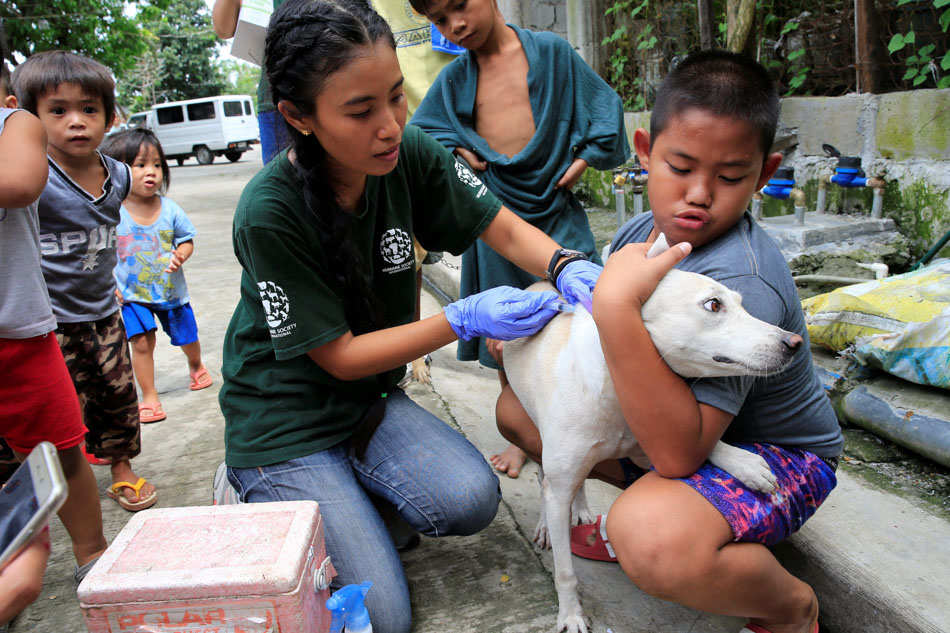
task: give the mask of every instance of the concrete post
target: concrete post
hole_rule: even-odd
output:
[[[603,0],[566,0],[567,22],[567,39],[588,65],[592,67],[595,71],[599,71],[603,65],[603,50],[600,44],[603,37]]]
[[[522,28],[527,28],[529,24],[526,18],[525,13],[526,7],[529,3],[522,2],[521,0],[497,0],[498,7],[506,22]]]

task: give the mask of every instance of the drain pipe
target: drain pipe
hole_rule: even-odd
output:
[[[830,284],[842,286],[858,284],[867,282],[872,280],[861,278],[856,278],[817,274],[793,275],[795,283],[801,285],[811,283]]]
[[[831,401],[837,417],[843,423],[849,423],[881,436],[945,466],[950,467],[950,426],[946,421],[921,412],[902,408],[894,404],[876,390],[869,389],[867,385],[859,385],[849,391],[845,391],[847,379],[816,364],[815,372]]]

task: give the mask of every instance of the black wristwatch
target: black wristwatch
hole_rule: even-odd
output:
[[[557,249],[554,253],[546,270],[545,275],[548,281],[556,287],[556,282],[558,277],[563,270],[565,266],[571,262],[579,260],[589,260],[588,256],[584,253],[580,251],[565,249]],[[559,266],[558,263],[562,258],[566,258]]]

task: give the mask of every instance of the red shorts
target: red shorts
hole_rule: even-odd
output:
[[[86,430],[82,420],[77,394],[55,335],[51,333],[27,339],[0,339],[0,434],[15,451],[28,454],[40,441],[50,441],[60,451],[83,443]]]

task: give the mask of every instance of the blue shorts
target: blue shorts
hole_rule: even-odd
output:
[[[169,335],[172,345],[181,346],[198,341],[197,325],[190,303],[168,310],[156,309],[148,304],[132,302],[127,302],[122,305],[122,315],[128,338],[157,329],[153,314],[158,317],[164,331]]]
[[[747,487],[731,475],[708,462],[704,462],[693,476],[679,479],[701,494],[724,516],[731,527],[736,541],[755,542],[770,546],[783,540],[798,530],[813,514],[838,483],[834,472],[828,462],[807,451],[761,443],[742,443],[734,446],[756,453],[765,459],[777,479],[776,488],[772,493],[763,493]],[[628,485],[637,478],[637,467],[627,459],[622,459],[621,464]]]

